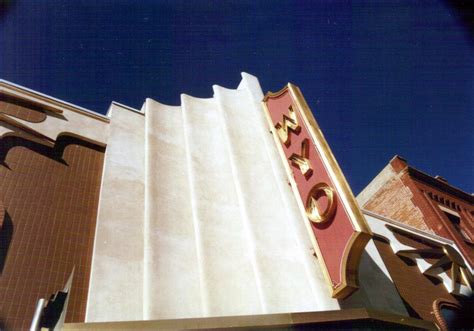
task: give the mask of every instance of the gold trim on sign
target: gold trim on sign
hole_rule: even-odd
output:
[[[264,112],[271,129],[271,132],[280,155],[283,164],[286,171],[289,182],[295,196],[299,197],[299,194],[296,183],[292,174],[292,171],[287,160],[281,143],[276,133],[273,128],[273,122],[270,115],[269,111],[265,102],[262,102]],[[306,214],[305,207],[301,198],[296,198],[297,203],[307,231],[318,260],[320,261],[324,261],[323,257],[318,244],[312,231],[312,228]],[[333,285],[326,266],[324,262],[319,262],[322,268],[323,274],[330,292],[333,297],[334,290]],[[282,94],[286,90],[286,86],[284,91],[276,95]]]
[[[275,98],[285,93],[288,88],[288,87],[290,83],[288,83],[288,85],[283,87],[283,88],[276,92],[274,92],[268,91],[265,95],[262,101],[264,104],[270,98]],[[271,126],[273,126],[273,121],[272,124]]]
[[[307,230],[314,249],[321,266],[332,297],[340,299],[345,298],[358,288],[357,275],[358,267],[362,253],[366,245],[372,234],[346,180],[325,139],[314,117],[298,87],[290,83],[276,93],[268,92],[265,96],[262,102],[265,115],[270,126],[273,137],[286,171],[289,182],[296,197],[297,202]],[[343,258],[341,262],[342,269],[341,284],[333,284],[315,236],[312,229],[311,222],[308,217],[306,209],[298,190],[291,168],[281,144],[279,136],[276,131],[266,103],[269,98],[274,98],[279,96],[289,90],[293,105],[297,107],[302,118],[315,145],[320,153],[322,162],[332,182],[339,193],[342,207],[348,212],[350,221],[353,227],[357,232],[353,233],[344,250]]]
[[[371,235],[371,231],[366,222],[351,190],[323,134],[301,92],[298,87],[288,82],[288,88],[291,94],[292,98],[297,104],[304,121],[308,126],[308,130],[314,142],[321,154],[324,165],[343,200],[343,204],[348,212],[352,223],[358,231],[367,233]]]

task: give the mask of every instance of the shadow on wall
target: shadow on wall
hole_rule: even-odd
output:
[[[2,274],[5,266],[9,247],[12,239],[13,233],[13,223],[9,214],[5,210],[3,221],[1,225],[0,232],[0,275]],[[1,326],[0,324],[0,329],[2,329]]]
[[[57,162],[68,165],[63,158],[64,149],[69,145],[74,144],[96,150],[100,152],[105,152],[105,147],[99,146],[95,144],[76,137],[64,134],[57,137],[54,147],[46,146],[18,136],[7,136],[0,139],[2,146],[0,149],[0,164],[8,168],[9,167],[6,161],[7,155],[10,150],[15,147],[23,147],[33,151]]]
[[[379,266],[367,252],[367,250],[362,253],[359,269],[359,289],[348,298],[338,300],[342,309],[357,308],[365,308],[383,311],[406,316],[408,315],[405,304],[400,297],[396,288],[392,281]],[[368,249],[376,249],[371,239],[367,246]]]

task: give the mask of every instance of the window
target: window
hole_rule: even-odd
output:
[[[464,240],[471,244],[473,244],[474,243],[466,231],[462,229],[461,224],[461,220],[460,216],[457,212],[444,207],[444,206],[439,205],[438,207],[440,208],[446,217],[451,223],[454,227],[458,233],[460,233]]]
[[[440,330],[450,330],[454,329],[459,330],[472,330],[473,320],[471,314],[469,310],[470,306],[468,302],[462,306],[460,304],[442,299],[438,299],[433,302],[433,311],[435,316],[436,322]]]

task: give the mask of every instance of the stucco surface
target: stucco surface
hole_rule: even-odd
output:
[[[145,152],[144,145],[144,115],[114,105],[111,111],[115,120],[110,123],[110,134],[107,146],[97,222],[86,318],[87,321],[107,320],[112,321],[137,320],[143,319],[143,289],[144,233]]]
[[[187,171],[186,150],[181,107],[165,106],[148,98],[145,104],[146,122],[146,210],[145,250],[144,317],[175,315],[186,317],[199,315],[201,311],[200,288],[193,220],[190,202],[191,198]]]

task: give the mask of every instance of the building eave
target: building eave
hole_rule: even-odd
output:
[[[79,113],[108,123],[110,120],[109,114],[104,115],[96,112],[71,103],[58,99],[48,95],[3,79],[0,79],[0,94],[4,94],[13,97],[20,97],[31,102],[52,110],[65,109]]]
[[[455,187],[444,181],[431,176],[415,168],[408,166],[407,169],[409,175],[413,178],[428,184],[457,197],[464,200],[469,202],[470,204],[474,204],[474,196]]]

